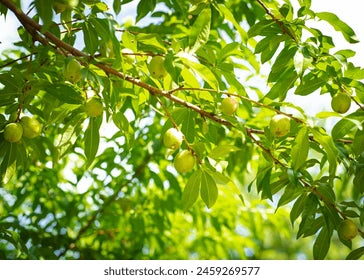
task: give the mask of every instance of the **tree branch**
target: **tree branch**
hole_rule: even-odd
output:
[[[229,96],[233,96],[247,101],[256,105],[259,107],[262,107],[283,115],[284,115],[294,120],[298,123],[304,123],[304,121],[300,119],[295,117],[291,114],[286,113],[258,101],[256,101],[245,96],[239,95],[240,94],[231,93],[227,91],[223,91],[205,88],[186,88],[180,87],[172,90],[173,92],[185,90],[188,91],[201,91],[214,92],[222,94],[225,94]]]

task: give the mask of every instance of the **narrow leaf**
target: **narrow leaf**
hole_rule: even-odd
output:
[[[213,178],[206,172],[201,172],[201,187],[200,194],[202,199],[205,203],[208,208],[211,208],[215,203],[217,199],[218,193],[217,185],[216,184]]]
[[[196,201],[197,200],[200,189],[201,179],[201,171],[197,170],[189,179],[183,191],[182,198],[183,205],[184,211],[188,210]]]
[[[358,43],[359,41],[357,38],[355,33],[351,27],[344,22],[339,19],[335,14],[328,12],[319,12],[321,13],[316,13],[316,16],[323,20],[327,21],[327,22],[333,26],[335,30],[341,32],[345,39],[350,43]]]
[[[88,127],[87,128],[85,132],[85,145],[84,150],[87,161],[86,162],[86,166],[90,166],[93,161],[94,160],[98,150],[100,138],[99,131],[99,130],[102,120],[101,116],[96,118],[90,118]]]
[[[316,129],[312,128],[314,129],[309,129],[312,133],[315,140],[319,142],[325,151],[329,162],[329,172],[331,176],[334,176],[335,174],[337,163],[337,159],[338,151],[331,137],[327,135],[324,131]]]
[[[211,9],[209,8],[204,8],[200,13],[190,30],[189,39],[189,45],[191,48],[191,52],[194,52],[198,50],[201,46],[205,45],[208,40],[210,32],[211,16]]]
[[[299,169],[305,162],[307,158],[309,150],[309,140],[307,127],[302,127],[299,131],[296,137],[295,142],[293,146],[291,151],[292,163],[292,167],[295,171]]]
[[[323,227],[317,237],[313,246],[313,256],[315,260],[321,260],[325,258],[327,254],[330,247],[330,242],[332,234],[332,231],[328,230],[327,227]]]

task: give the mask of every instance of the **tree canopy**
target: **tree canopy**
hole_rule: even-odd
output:
[[[19,22],[17,30],[20,40],[1,54],[0,85],[0,258],[11,259],[360,259],[364,253],[362,228],[364,221],[364,69],[355,64],[355,51],[348,49],[336,50],[332,37],[309,24],[315,21],[326,21],[352,45],[358,42],[354,30],[333,13],[312,11],[311,0],[284,1],[272,0],[112,0],[36,0],[23,3],[19,0],[0,0],[1,17],[15,16]],[[318,93],[326,97],[333,110],[310,115],[297,103],[289,102],[286,97],[299,96],[315,102],[313,96]],[[135,17],[124,15],[127,9],[136,9]]]

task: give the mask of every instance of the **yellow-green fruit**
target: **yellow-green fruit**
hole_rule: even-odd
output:
[[[272,134],[276,137],[282,137],[288,134],[290,130],[290,120],[287,116],[283,115],[276,115],[271,119],[270,124],[270,130]]]
[[[223,99],[221,105],[221,110],[223,114],[231,116],[235,113],[238,108],[238,102],[235,98],[231,97],[228,97]]]
[[[86,102],[85,106],[85,110],[86,114],[90,117],[95,117],[100,116],[103,112],[103,105],[100,99],[95,97],[92,98]]]
[[[7,125],[6,125],[4,129],[4,139],[9,142],[13,143],[14,142],[19,142],[22,137],[23,133],[23,129],[20,123],[11,123]]]
[[[67,0],[68,5],[69,9],[73,9],[74,8],[79,4],[79,0]]]
[[[78,82],[82,77],[81,71],[82,67],[80,63],[76,60],[75,59],[71,59],[66,65],[64,69],[64,76],[67,81],[69,81],[73,83]]]
[[[195,163],[195,159],[193,155],[190,151],[186,150],[182,150],[184,151],[180,151],[176,156],[174,160],[174,166],[176,170],[180,173],[185,173],[191,171],[193,168]]]
[[[351,103],[351,99],[347,94],[339,93],[332,98],[331,105],[332,109],[336,112],[341,114],[345,113],[349,110]]]
[[[151,60],[148,66],[149,71],[152,77],[157,79],[161,79],[165,77],[167,73],[163,63],[164,63],[164,59],[162,57],[158,56],[154,56]]]
[[[35,118],[32,118],[28,116],[23,116],[25,117],[22,117],[20,122],[23,128],[23,136],[27,138],[34,138],[40,135],[41,134],[42,126]]]
[[[183,134],[175,128],[169,128],[165,133],[163,138],[163,142],[166,147],[172,149],[176,149],[180,147],[182,143],[183,139]]]
[[[338,227],[338,233],[341,238],[345,240],[350,240],[354,238],[355,238],[358,233],[358,229],[356,225],[350,220],[345,220],[341,222]]]

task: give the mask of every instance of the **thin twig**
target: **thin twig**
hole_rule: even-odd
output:
[[[288,36],[296,42],[297,42],[297,40],[295,36],[291,33],[279,19],[277,19],[267,6],[260,0],[256,0],[259,4],[265,11],[279,26],[283,33],[287,34]]]
[[[12,60],[8,62],[7,63],[0,66],[0,69],[11,65],[19,61],[27,58],[33,55],[31,54],[27,54],[29,55],[25,55],[17,59]],[[33,53],[33,54],[37,54],[35,53],[37,52]]]

